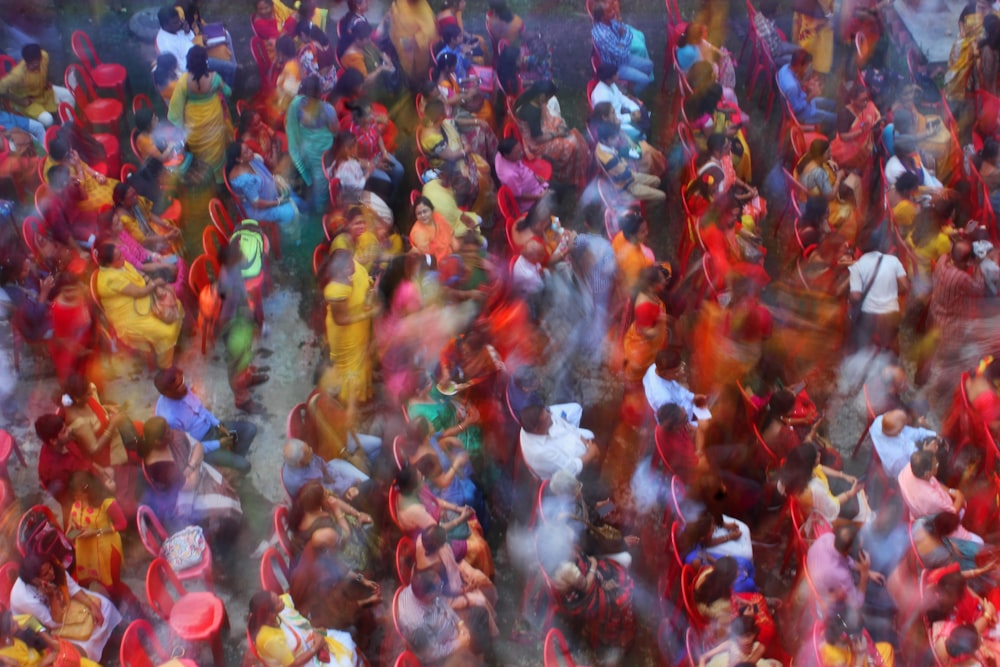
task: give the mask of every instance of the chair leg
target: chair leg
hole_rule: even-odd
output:
[[[213,660],[215,667],[226,667],[226,663],[224,653],[221,631],[214,635],[211,641],[211,645]]]

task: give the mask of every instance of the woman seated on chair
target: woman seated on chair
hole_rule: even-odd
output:
[[[260,591],[251,598],[247,630],[254,643],[252,648],[267,667],[318,667],[322,665],[330,665],[338,667],[354,667],[363,663],[353,639],[347,631],[315,629],[294,607],[291,597],[287,594],[281,595],[266,591]]]
[[[552,163],[554,175],[558,174],[562,181],[576,186],[581,189],[586,185],[591,158],[591,153],[584,137],[576,130],[570,130],[561,115],[555,96],[557,89],[551,80],[543,80],[534,84],[517,98],[513,108],[523,139],[526,155],[530,158],[541,157]]]
[[[201,443],[191,440],[184,432],[171,429],[162,417],[153,417],[145,422],[139,450],[145,476],[149,484],[150,494],[147,503],[152,506],[169,530],[174,531],[190,524],[198,524],[204,528],[214,550],[231,547],[242,520],[242,509],[239,496],[217,469],[204,462],[204,452]]]
[[[445,117],[444,104],[439,100],[429,100],[417,136],[420,152],[426,155],[432,167],[441,168],[446,161],[455,168],[450,180],[450,185],[460,206],[479,211],[486,210],[493,192],[491,170],[488,162],[481,156],[467,149],[457,128],[454,121]]]
[[[69,143],[64,137],[60,136],[49,142],[49,156],[43,168],[43,174],[47,181],[49,169],[56,165],[63,165],[69,168],[71,177],[78,181],[86,196],[78,205],[83,212],[96,213],[105,207],[113,205],[113,188],[118,182],[105,176],[84,162],[76,150],[72,149]]]
[[[183,174],[194,158],[185,150],[183,136],[175,127],[161,123],[159,118],[151,108],[139,108],[135,114],[135,125],[136,129],[135,144],[138,151],[137,156],[141,162],[151,157],[156,157],[167,168],[172,172]]]
[[[954,660],[955,655],[948,646],[953,643],[955,632],[964,633],[963,628],[971,628],[981,641],[983,649],[991,654],[1000,655],[1000,644],[994,633],[997,626],[997,605],[1000,601],[1000,590],[993,588],[986,595],[981,596],[972,591],[957,563],[948,567],[930,571],[927,576],[927,583],[931,586],[927,596],[926,619],[931,625],[930,638],[936,657],[945,665],[963,666],[970,663]]]
[[[29,554],[21,563],[16,581],[10,593],[10,608],[14,613],[32,615],[55,639],[64,639],[79,649],[82,655],[95,661],[101,661],[105,647],[113,632],[123,618],[110,600],[102,595],[84,590],[61,565],[41,555]]]
[[[436,571],[444,585],[442,593],[452,608],[464,618],[468,610],[475,608],[485,609],[489,615],[491,634],[499,634],[496,627],[494,606],[497,600],[496,588],[486,575],[472,567],[465,561],[457,562],[452,551],[448,545],[447,534],[440,526],[430,526],[422,531],[416,540],[414,574],[432,569]]]
[[[491,579],[494,573],[492,554],[483,536],[482,528],[475,517],[475,511],[470,507],[459,507],[435,497],[425,484],[425,477],[417,467],[407,466],[396,475],[396,483],[399,490],[399,496],[395,510],[401,530],[412,536],[429,527],[439,525],[448,533],[449,543],[457,560],[462,559]]]
[[[720,559],[726,557],[731,558],[738,566],[738,577],[732,584],[732,589],[737,592],[757,592],[757,586],[754,580],[755,573],[752,547],[749,528],[745,523],[726,515],[715,517],[708,510],[703,510],[697,517],[686,524],[679,537],[678,546],[685,563],[698,568],[708,566]]]
[[[67,641],[54,638],[48,631],[21,628],[15,620],[10,610],[4,610],[0,615],[0,662],[17,667],[40,667],[55,664],[79,665],[79,667],[101,667],[98,663],[80,655],[80,651]]]
[[[875,642],[862,624],[862,615],[855,610],[845,607],[835,609],[827,616],[822,640],[818,647],[819,667],[893,667],[895,658],[893,646],[887,642]]]
[[[588,123],[592,136],[596,136],[596,129],[600,123],[608,123],[619,126],[620,134],[613,143],[621,147],[619,151],[620,157],[626,161],[629,167],[633,171],[662,177],[666,171],[666,158],[662,152],[644,140],[636,141],[629,137],[627,133],[621,130],[621,123],[610,102],[601,102],[594,106],[592,114]]]
[[[381,200],[383,206],[391,201],[394,188],[393,180],[375,161],[359,158],[357,137],[349,131],[340,131],[335,137],[331,152],[332,159],[326,172],[329,180],[338,179],[340,183],[340,199],[347,203],[355,203],[362,200],[362,193],[366,191],[375,195]]]
[[[699,570],[693,582],[693,601],[699,614],[708,622],[704,635],[708,640],[721,641],[726,638],[730,624],[737,617],[748,617],[754,620],[759,631],[758,640],[766,647],[770,646],[776,635],[776,627],[766,600],[762,594],[756,590],[740,591],[736,590],[741,568],[735,558],[724,556],[713,561]]]
[[[981,585],[974,585],[979,590],[984,582],[980,577],[994,570],[1000,561],[995,551],[977,542],[951,536],[962,522],[959,515],[953,512],[941,512],[941,513],[920,517],[913,521],[911,528],[912,542],[920,563],[927,569],[938,569],[957,563],[965,579],[976,579]]]
[[[114,186],[112,199],[114,205],[113,216],[118,218],[125,231],[146,248],[164,255],[176,254],[184,248],[180,230],[176,225],[175,221],[166,219],[153,213],[153,205],[151,201],[139,195],[131,183],[118,183]]]
[[[96,291],[100,304],[119,337],[132,347],[143,350],[151,347],[158,367],[165,368],[171,365],[183,318],[183,309],[174,297],[172,308],[163,293],[157,293],[157,289],[167,287],[162,279],[147,280],[134,266],[127,262],[116,244],[105,243],[97,249],[97,257],[99,268],[96,275]],[[159,315],[154,312],[154,298],[160,303],[167,303],[168,311],[162,311]]]
[[[286,177],[290,174],[293,167],[287,152],[287,138],[284,134],[275,130],[266,123],[261,113],[256,109],[249,107],[240,115],[238,138],[264,160],[265,164],[272,173]]]
[[[549,544],[572,545],[569,553],[562,554],[540,553],[541,564],[551,582],[551,591],[562,614],[582,624],[584,636],[592,649],[609,654],[627,648],[635,635],[635,619],[633,609],[634,583],[625,567],[612,558],[588,556],[581,553],[575,545],[573,530],[565,525],[551,524],[546,527],[547,539],[551,530],[552,540],[546,539]]]
[[[432,484],[435,495],[442,499],[460,506],[467,505],[476,509],[480,522],[486,525],[485,507],[482,492],[471,479],[473,472],[469,459],[469,454],[464,450],[460,441],[453,437],[442,437],[434,431],[427,419],[423,417],[414,417],[407,426],[402,452],[406,459],[403,463],[420,467]]]
[[[810,439],[789,452],[781,473],[784,493],[790,497],[796,497],[801,505],[803,521],[807,524],[818,520],[818,523],[802,529],[825,532],[839,519],[846,519],[865,524],[876,516],[869,505],[863,488],[857,478],[820,464],[821,449]],[[842,490],[836,494],[831,488],[830,479],[840,480],[834,487]]]
[[[123,220],[127,217],[122,208],[116,208],[109,216],[105,216],[106,222],[102,230],[102,237],[98,239],[98,244],[105,242],[114,243],[122,253],[125,259],[147,276],[163,279],[180,297],[184,293],[187,283],[187,268],[183,259],[177,254],[166,248],[164,253],[155,252],[145,247],[125,229]]]
[[[454,118],[462,134],[469,137],[476,152],[486,159],[491,160],[496,151],[497,139],[495,134],[496,120],[492,104],[486,99],[478,88],[478,80],[474,79],[459,80],[455,72],[456,66],[456,56],[450,53],[444,53],[439,56],[437,65],[430,72],[430,82],[435,84],[436,94],[432,94],[430,86],[425,87],[424,106],[429,99],[439,98],[445,104],[447,117]]]
[[[295,197],[288,185],[283,179],[272,174],[260,155],[255,154],[247,143],[238,138],[227,150],[227,170],[230,186],[233,192],[239,199],[247,217],[260,221],[276,223],[284,228],[294,226],[298,217],[298,208]]]
[[[353,570],[361,572],[370,572],[378,552],[380,540],[377,533],[366,527],[373,522],[370,516],[356,509],[324,488],[320,482],[309,482],[302,487],[292,503],[288,518],[292,536],[292,546],[298,556],[307,545],[335,552],[344,563]]]
[[[489,646],[490,638],[488,614],[483,609],[474,607],[468,612],[469,622],[463,621],[448,603],[443,593],[445,584],[434,570],[430,569],[416,573],[408,586],[401,589],[393,613],[393,618],[403,639],[423,665],[430,667],[443,667],[447,665],[456,664],[478,667],[485,664],[478,656]]]
[[[373,43],[372,37],[373,29],[368,23],[360,23],[355,26],[350,33],[344,35],[337,47],[341,54],[340,58],[342,67],[357,69],[364,77],[363,86],[370,89],[376,86],[384,73],[389,74],[395,72],[395,67],[388,55],[379,50],[378,46]]]
[[[760,630],[752,617],[746,616],[738,616],[729,623],[727,638],[714,646],[701,655],[698,663],[698,667],[730,667],[734,665],[752,665],[756,667],[781,667],[782,661],[763,657],[767,647],[759,639]]]

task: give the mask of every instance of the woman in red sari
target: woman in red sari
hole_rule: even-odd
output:
[[[531,160],[540,157],[552,163],[553,173],[582,190],[587,184],[587,173],[591,158],[589,147],[579,131],[569,129],[562,117],[551,111],[550,100],[555,96],[556,88],[551,80],[543,80],[536,83],[519,97],[514,104],[514,112],[523,140],[526,157]]]
[[[77,373],[89,377],[89,373],[98,370],[92,363],[95,349],[94,322],[84,286],[75,275],[67,272],[58,274],[50,296],[51,300],[50,313],[52,325],[52,336],[48,341],[48,348],[60,382],[64,384],[70,376]]]
[[[866,172],[871,169],[875,135],[882,122],[881,115],[873,103],[866,87],[856,81],[850,92],[847,103],[838,114],[837,125],[838,134],[830,144],[833,159],[838,166],[845,169],[854,169]]]
[[[977,441],[982,433],[980,424],[985,424],[995,438],[1000,434],[1000,370],[1000,361],[988,356],[981,360],[978,366],[965,382],[963,398],[963,387],[959,386],[956,390],[952,405],[942,426],[942,434],[959,447],[969,440]],[[967,398],[971,410],[966,408],[965,403]],[[983,447],[987,443],[976,443]]]
[[[668,316],[664,302],[660,299],[660,294],[666,286],[666,279],[661,269],[655,265],[644,269],[640,273],[633,299],[632,321],[624,337],[625,369],[626,381],[639,382],[660,351],[668,341]]]

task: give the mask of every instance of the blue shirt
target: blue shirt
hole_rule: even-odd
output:
[[[792,109],[796,116],[807,110],[809,103],[807,96],[794,72],[791,69],[789,64],[785,64],[779,70],[777,76],[778,84],[780,89],[789,102]]]
[[[467,78],[468,70],[473,64],[471,60],[460,50],[456,50],[449,46],[445,46],[437,52],[438,57],[445,53],[450,53],[456,56],[456,64],[455,73],[458,80],[460,81]]]
[[[702,55],[700,50],[697,46],[691,45],[686,45],[677,49],[676,58],[678,65],[683,72],[687,73],[693,64],[702,60]]]
[[[216,450],[221,446],[218,440],[204,441],[204,437],[212,428],[219,425],[220,421],[204,406],[200,400],[189,388],[184,397],[180,399],[171,399],[161,395],[157,401],[155,409],[156,415],[165,419],[170,427],[185,432],[193,438],[201,442],[205,452],[211,452]]]

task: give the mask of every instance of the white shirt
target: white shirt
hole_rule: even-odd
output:
[[[178,72],[186,72],[186,56],[191,47],[194,46],[194,34],[190,32],[179,31],[176,33],[169,33],[161,28],[158,32],[156,38],[156,45],[157,49],[160,54],[171,53],[176,57],[178,65]]]
[[[885,168],[885,175],[888,187],[893,187],[898,179],[906,170],[902,163],[897,156],[894,155],[887,160]],[[924,187],[936,189],[942,189],[943,185],[936,177],[928,172],[925,167],[921,166]]]
[[[936,436],[935,432],[924,428],[904,426],[901,432],[893,437],[883,433],[883,415],[879,415],[873,422],[869,432],[871,439],[886,472],[889,477],[893,479],[897,478],[905,466],[909,464],[911,455],[916,451],[916,443],[927,437]]]
[[[862,312],[876,314],[894,313],[899,311],[898,292],[898,279],[906,277],[905,269],[895,256],[872,251],[863,255],[849,268],[850,278],[850,291],[862,293],[871,281],[871,285],[862,305]],[[876,275],[875,270],[880,254],[883,259]]]
[[[534,294],[541,291],[544,287],[543,274],[543,270],[541,266],[533,263],[520,254],[514,263],[511,270],[511,279],[515,287],[529,294]]]
[[[595,86],[590,97],[591,108],[602,102],[609,102],[622,124],[631,124],[631,113],[640,109],[639,105],[633,100],[624,95],[615,83],[610,85],[604,82],[598,82]]]
[[[528,467],[539,479],[548,480],[559,470],[564,470],[576,476],[583,470],[582,458],[588,449],[584,439],[591,439],[595,436],[592,431],[574,426],[557,414],[551,414],[552,425],[547,434],[541,435],[530,433],[522,429],[520,433],[520,442],[522,455]]]
[[[688,415],[689,420],[693,422],[699,419],[711,419],[711,413],[703,408],[698,408],[693,404],[695,394],[676,381],[665,379],[657,375],[655,364],[649,367],[643,378],[643,385],[647,401],[655,414],[663,404],[674,403],[685,409]]]

